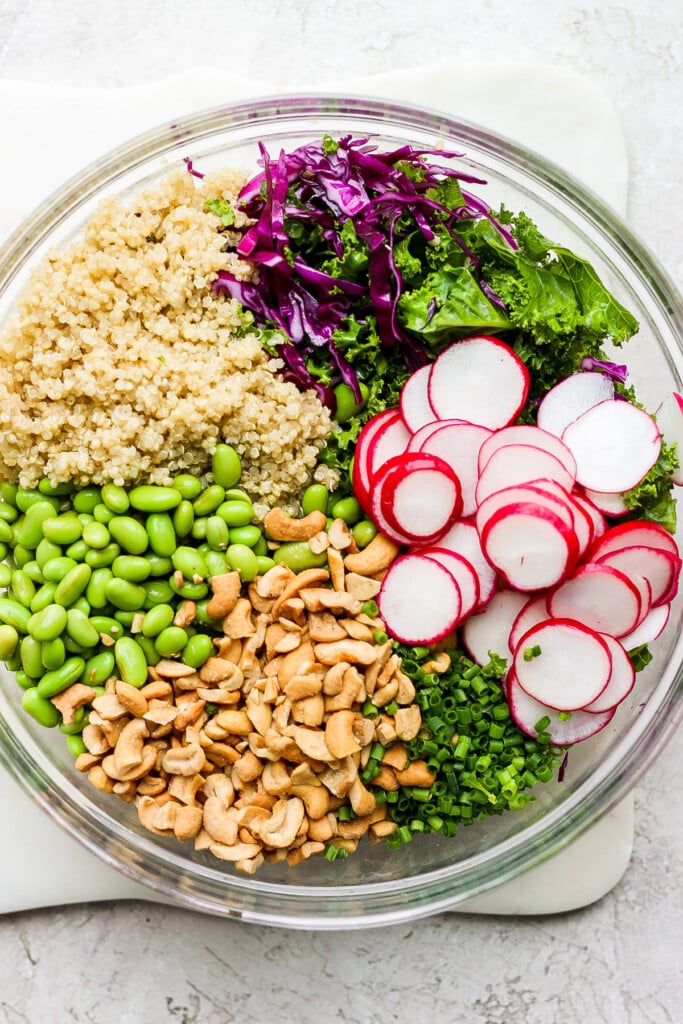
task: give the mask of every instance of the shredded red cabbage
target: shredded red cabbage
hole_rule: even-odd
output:
[[[614,380],[619,382],[625,385],[628,374],[628,367],[624,364],[618,364],[608,361],[600,360],[587,356],[582,359],[581,366],[582,370],[587,371],[597,370]]]

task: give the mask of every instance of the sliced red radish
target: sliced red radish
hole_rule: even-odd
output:
[[[587,712],[598,713],[608,711],[616,707],[631,691],[635,683],[635,670],[633,664],[621,643],[608,634],[603,634],[602,638],[609,648],[612,666],[607,686],[595,700],[582,709]]]
[[[671,480],[677,485],[683,485],[683,460],[680,455],[683,451],[683,396],[675,392],[664,400],[656,412],[656,418],[657,424],[665,441],[669,444],[675,443],[681,464],[671,474]]]
[[[358,435],[354,454],[352,480],[354,492],[365,513],[370,515],[370,471],[368,455],[370,444],[376,434],[390,422],[400,418],[399,409],[388,409],[371,418],[364,426]]]
[[[462,601],[461,619],[468,615],[478,606],[480,598],[479,578],[474,568],[468,560],[461,555],[440,547],[426,547],[419,549],[419,553],[440,563],[453,575],[460,589]]]
[[[659,637],[666,627],[670,614],[670,604],[661,604],[651,610],[641,624],[631,633],[621,638],[620,642],[626,650],[630,651],[644,644],[648,644]]]
[[[411,436],[399,414],[386,422],[375,432],[368,445],[366,463],[370,481],[369,490],[372,489],[374,474],[390,459],[405,452]]]
[[[473,515],[476,509],[475,491],[478,480],[478,462],[480,448],[493,433],[487,428],[473,424],[459,423],[444,424],[438,429],[432,432],[420,446],[420,452],[434,455],[448,463],[460,481],[462,493],[462,516],[467,517]]]
[[[639,590],[628,576],[611,566],[600,564],[587,563],[580,568],[548,597],[547,605],[550,615],[556,619],[573,619],[599,632],[619,637],[631,632],[641,619],[642,600]]]
[[[591,519],[593,526],[593,543],[603,536],[608,527],[604,514],[584,495],[575,490],[571,493],[573,501],[582,508]]]
[[[652,607],[669,602],[676,593],[681,566],[681,559],[667,551],[644,546],[633,546],[608,553],[594,558],[598,564],[607,564],[615,567],[630,577],[643,576],[650,585],[652,593]]]
[[[501,508],[520,502],[535,504],[548,509],[560,517],[565,523],[568,528],[573,528],[574,518],[566,502],[543,488],[543,481],[535,481],[531,483],[507,487],[490,495],[479,505],[475,517],[475,522],[481,535],[491,517]]]
[[[579,545],[579,558],[587,551],[593,538],[593,521],[590,515],[579,505],[574,501],[573,494],[568,492],[563,486],[555,481],[548,481],[544,482],[538,481],[533,486],[563,502],[571,519],[571,524],[576,534]]]
[[[548,391],[539,405],[537,416],[537,425],[545,431],[560,437],[569,424],[595,405],[614,397],[614,385],[610,378],[600,372],[579,372],[561,381]]]
[[[580,710],[572,711],[569,716],[560,718],[561,712],[546,706],[526,693],[513,673],[508,674],[506,686],[511,715],[513,719],[522,732],[535,738],[542,732],[549,734],[553,743],[558,746],[568,746],[587,739],[609,724],[615,713],[615,709],[595,714]],[[542,724],[543,729],[537,728]]]
[[[453,419],[451,420],[437,420],[435,419],[421,427],[411,436],[406,449],[408,451],[419,451],[423,443],[437,430],[446,425],[463,423],[465,421]]]
[[[445,535],[439,538],[438,546],[462,556],[473,566],[478,578],[480,591],[479,608],[488,603],[495,591],[497,583],[497,577],[495,571],[487,560],[482,550],[479,534],[474,523],[468,520],[457,520]]]
[[[548,621],[550,617],[547,607],[546,593],[528,599],[513,622],[508,641],[510,653],[514,652],[522,636],[535,625]]]
[[[591,557],[596,557],[631,546],[647,546],[667,551],[675,556],[679,555],[678,545],[673,536],[663,527],[659,524],[651,521],[641,520],[634,520],[611,527],[608,531],[591,549]]]
[[[647,617],[652,607],[652,589],[648,580],[641,576],[636,575],[629,577],[631,581],[637,588],[639,592],[641,603],[641,610],[637,626]]]
[[[505,426],[517,418],[527,399],[529,388],[529,375],[525,365],[508,345],[498,339],[486,336],[476,336],[455,342],[442,352],[433,363],[429,381],[429,401],[438,419],[459,418],[494,429]]]
[[[498,589],[491,600],[483,610],[466,618],[461,629],[461,640],[473,660],[482,666],[490,662],[491,652],[506,660],[509,664],[511,660],[511,653],[508,646],[508,640],[513,623],[527,600],[526,595],[507,589]]]
[[[574,711],[595,700],[607,686],[611,671],[611,656],[607,644],[597,631],[570,619],[555,619],[533,627],[521,638],[515,651],[513,665],[516,678],[525,692],[547,706],[562,711]]]
[[[432,364],[428,363],[412,373],[403,386],[400,397],[400,410],[403,421],[410,432],[414,433],[424,425],[433,422],[436,418],[428,397],[428,383]]]
[[[412,542],[430,543],[446,531],[463,509],[459,480],[448,464],[434,455],[406,452],[389,459],[372,478],[372,492],[373,514]]]
[[[573,569],[578,557],[578,542],[574,533],[559,516],[538,505],[530,503],[516,503],[498,510],[487,523],[481,537],[482,550],[490,563],[513,589],[529,592],[549,588],[561,582]]]
[[[625,515],[631,511],[625,502],[622,494],[616,493],[607,493],[595,490],[584,488],[585,497],[604,515],[610,517],[617,517]]]
[[[479,458],[479,469],[481,473],[492,454],[498,449],[513,444],[529,445],[546,451],[555,456],[565,467],[572,478],[576,478],[576,465],[573,455],[559,437],[532,425],[512,425],[495,432],[482,446]]]
[[[562,439],[575,457],[577,466],[576,481],[584,487],[610,493],[621,493],[636,487],[658,459],[661,449],[661,436],[654,420],[647,412],[628,402],[614,399],[601,402],[570,423],[562,434]]]
[[[409,554],[400,557],[393,562],[384,577],[377,601],[381,617],[389,634],[403,643],[424,644],[434,643],[449,633],[460,618],[461,608],[461,597],[459,589],[452,574],[436,561],[417,554]]]
[[[528,482],[542,478],[548,478],[559,483],[568,490],[572,489],[574,480],[563,464],[553,455],[541,449],[526,445],[511,445],[499,449],[492,454],[480,476],[476,491],[476,500],[478,505],[493,493],[507,487]]]

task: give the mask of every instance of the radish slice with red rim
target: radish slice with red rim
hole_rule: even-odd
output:
[[[494,433],[482,446],[479,458],[479,467],[480,473],[485,468],[486,464],[495,451],[500,448],[515,444],[529,445],[546,451],[555,456],[565,467],[572,478],[576,478],[576,465],[573,455],[559,437],[532,425],[524,425],[519,424],[506,427]]]
[[[598,631],[616,637],[625,635],[633,630],[641,619],[642,599],[638,588],[627,575],[611,566],[588,563],[580,567],[572,576],[547,597],[547,605],[550,615],[556,619],[572,619]]]
[[[418,453],[403,453],[388,460],[373,477],[372,490],[373,513],[397,532],[414,543],[430,543],[446,531],[459,515],[462,505],[459,480],[448,464],[434,455]]]
[[[522,636],[534,626],[550,620],[550,615],[547,608],[547,597],[545,593],[528,599],[520,611],[514,621],[511,628],[508,643],[510,653],[514,652]]]
[[[461,619],[468,615],[478,606],[480,598],[480,588],[478,575],[469,561],[463,556],[439,547],[419,548],[419,553],[440,563],[453,575],[460,589],[462,601]]]
[[[540,481],[535,484],[538,489],[555,497],[563,502],[571,518],[571,524],[576,534],[579,545],[579,557],[582,557],[591,545],[594,530],[592,518],[587,511],[574,501],[573,493],[569,493],[563,486],[555,481],[548,481],[544,483]]]
[[[525,403],[529,389],[529,374],[525,365],[508,345],[498,339],[486,336],[477,336],[456,341],[441,353],[432,365],[429,381],[429,401],[438,419],[460,418],[495,430],[516,420]]]
[[[654,420],[648,413],[626,401],[608,400],[594,406],[568,425],[561,437],[574,456],[577,466],[576,481],[584,487],[610,493],[622,493],[637,486],[657,461],[661,450],[661,436]]]
[[[542,506],[529,503],[516,503],[500,509],[491,517],[481,535],[481,546],[487,560],[513,589],[527,592],[541,590],[557,585],[574,569],[578,556],[578,543],[575,534],[560,517]]]
[[[396,559],[389,568],[383,580],[377,599],[380,615],[389,634],[403,643],[414,644],[428,644],[436,642],[451,631],[460,618],[462,604],[459,588],[452,574],[436,561],[419,554],[407,554]]]
[[[533,627],[522,636],[515,651],[513,665],[516,678],[525,692],[548,707],[561,711],[575,711],[596,700],[606,687],[611,673],[611,655],[607,644],[597,631],[571,619],[555,619]]]
[[[678,545],[673,536],[663,527],[659,524],[651,521],[635,520],[613,526],[606,533],[591,549],[591,557],[598,557],[626,547],[639,546],[651,547],[667,551],[675,556],[679,555]]]
[[[604,515],[610,517],[619,517],[627,514],[631,511],[625,502],[623,494],[617,493],[608,493],[590,489],[591,488],[584,488],[584,493],[587,499]]]
[[[410,432],[414,433],[426,424],[433,422],[436,418],[428,397],[428,383],[432,365],[429,363],[414,371],[402,387],[399,403],[401,415],[404,423]]]
[[[631,651],[658,638],[664,630],[668,622],[670,614],[670,604],[661,604],[651,610],[643,621],[632,633],[619,639],[621,643],[627,651]]]
[[[458,424],[464,422],[460,420],[433,420],[418,429],[411,437],[407,446],[406,451],[420,451],[421,446],[435,431],[441,429],[443,425]]]
[[[512,626],[522,608],[527,602],[526,595],[507,589],[498,589],[483,610],[466,618],[461,629],[461,637],[463,644],[474,661],[483,666],[490,662],[490,651],[507,661],[509,667],[511,658],[508,641]]]
[[[478,577],[480,593],[478,608],[487,604],[495,592],[497,581],[497,576],[495,571],[484,555],[481,545],[479,534],[474,523],[467,520],[460,520],[455,522],[446,534],[439,538],[438,546],[462,556],[472,565]]]
[[[574,490],[572,493],[572,500],[591,518],[593,526],[593,544],[605,534],[608,528],[608,525],[604,515],[585,495]]]
[[[635,683],[635,670],[632,662],[621,643],[607,633],[601,636],[609,648],[612,663],[612,667],[608,684],[599,696],[592,702],[584,707],[583,710],[593,714],[608,711],[614,708],[626,698],[633,688]]]
[[[507,487],[526,483],[543,478],[554,480],[570,491],[574,483],[574,479],[564,466],[555,456],[544,450],[526,445],[510,445],[493,452],[480,476],[476,489],[476,500],[478,505],[495,492]]]
[[[574,518],[566,502],[549,492],[542,489],[542,481],[534,481],[533,484],[514,485],[495,492],[487,497],[478,507],[475,517],[475,522],[481,536],[488,522],[499,509],[517,503],[530,503],[546,508],[562,519],[568,528],[573,528]]]
[[[465,517],[473,515],[476,509],[475,491],[478,480],[478,462],[480,448],[493,433],[487,428],[473,424],[457,423],[444,425],[432,432],[420,446],[420,452],[434,455],[448,463],[460,482],[462,494],[462,506],[461,515]]]
[[[588,371],[575,373],[561,381],[548,391],[538,406],[537,423],[538,427],[560,438],[567,426],[586,411],[599,403],[614,398],[614,385],[611,379],[599,372]]]
[[[615,708],[599,713],[592,714],[582,710],[572,711],[568,717],[558,717],[561,713],[543,704],[526,693],[512,671],[506,679],[506,689],[511,716],[521,731],[530,736],[536,738],[540,731],[549,735],[553,744],[559,746],[569,746],[589,738],[608,725],[615,713]],[[545,726],[541,731],[537,728],[542,722]]]
[[[388,409],[372,417],[363,427],[357,438],[353,462],[352,482],[354,492],[365,513],[370,515],[370,466],[368,456],[370,444],[376,434],[390,422],[400,418],[400,412],[396,409]]]
[[[683,449],[683,396],[675,392],[664,400],[656,412],[657,424],[663,437],[667,444],[676,443],[679,456]],[[671,480],[677,485],[683,485],[683,460],[678,468],[671,473]]]
[[[369,488],[371,492],[375,475],[387,461],[397,455],[404,453],[411,436],[399,414],[381,426],[375,433],[369,443],[367,450],[366,464],[370,482]]]
[[[651,602],[653,607],[670,601],[677,591],[679,577],[681,566],[681,559],[667,551],[644,546],[632,546],[598,556],[594,560],[599,564],[605,564],[615,567],[629,577],[640,576],[644,577],[650,585],[652,594]]]

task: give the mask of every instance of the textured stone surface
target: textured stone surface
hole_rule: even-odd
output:
[[[638,786],[635,852],[625,879],[597,905],[572,914],[526,919],[448,915],[385,930],[338,934],[287,932],[245,926],[149,904],[102,904],[11,915],[0,920],[0,1024],[36,1022],[221,1024],[332,1020],[361,1024],[429,1018],[435,1024],[547,1024],[561,1020],[592,1024],[673,1024],[681,1019],[683,887],[681,797],[683,786],[683,736],[680,732]],[[57,5],[46,0],[0,0],[0,76],[75,85],[114,86],[144,81],[200,64],[222,66],[289,84],[413,65],[492,57],[541,60],[586,74],[612,98],[625,124],[631,163],[631,225],[674,277],[683,278],[683,234],[678,216],[683,188],[683,70],[679,4],[670,2],[572,3],[561,0],[485,0],[467,5],[449,0],[356,0],[334,4],[312,0],[118,1],[106,4],[92,0]]]

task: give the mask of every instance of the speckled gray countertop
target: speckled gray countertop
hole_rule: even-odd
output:
[[[542,918],[511,918],[447,915],[388,929],[334,934],[290,932],[241,925],[146,903],[84,905],[0,917],[0,1024],[87,1022],[91,1024],[255,1024],[333,1020],[362,1024],[430,1018],[433,1024],[673,1024],[681,1019],[683,1000],[683,825],[680,814],[683,779],[683,735],[680,731],[636,790],[636,847],[625,879],[596,905],[574,913]],[[333,4],[324,0],[117,0],[109,4],[88,0],[58,4],[45,0],[0,0],[0,77],[71,85],[118,86],[153,80],[189,67],[218,66],[288,84],[463,59],[539,60],[578,71],[600,85],[618,109],[626,131],[631,171],[630,224],[680,285],[683,281],[683,40],[679,2],[570,3],[565,0],[486,0],[465,4],[457,0],[349,0]],[[671,821],[672,793],[679,816]]]

